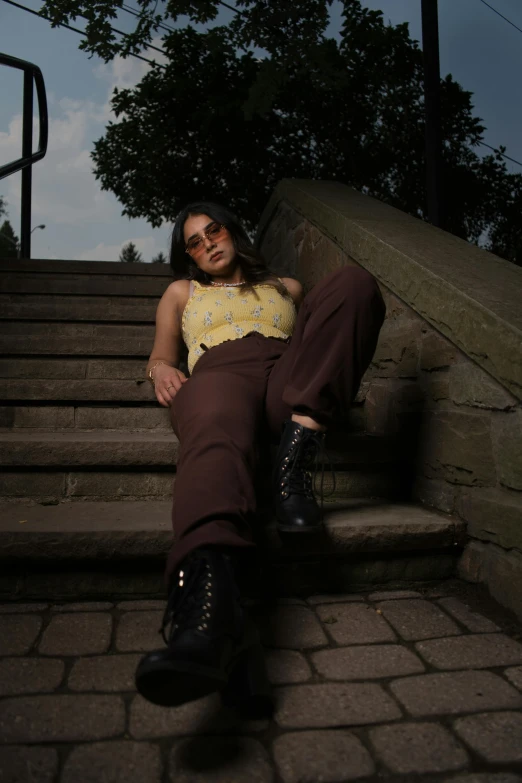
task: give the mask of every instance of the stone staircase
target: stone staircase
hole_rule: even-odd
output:
[[[149,595],[161,592],[161,563],[170,543],[170,503],[178,443],[169,426],[168,411],[159,407],[143,373],[153,340],[155,308],[170,279],[170,270],[162,265],[13,260],[0,262],[0,398],[0,504],[0,558],[3,564],[0,594],[30,595],[99,594],[111,591]],[[463,524],[450,517],[409,503],[409,455],[406,443],[390,438],[367,435],[361,406],[355,405],[349,420],[329,435],[328,447],[335,471],[336,489],[329,499],[325,539],[298,547],[279,541],[270,519],[260,534],[275,583],[283,590],[343,589],[361,584],[429,580],[451,575],[463,538]],[[332,493],[332,475],[325,475],[325,493]]]

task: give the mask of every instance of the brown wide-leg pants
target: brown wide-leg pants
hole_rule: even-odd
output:
[[[258,437],[268,431],[276,442],[280,437],[284,420],[294,412],[309,415],[321,423],[329,424],[336,414],[347,409],[357,393],[362,376],[372,359],[385,313],[385,306],[375,279],[362,268],[349,266],[327,276],[306,296],[301,306],[290,343],[255,333],[211,348],[197,361],[192,375],[176,395],[171,406],[172,426],[180,441],[172,516],[174,540],[167,562],[165,575],[167,583],[172,572],[191,551],[201,546],[252,547],[251,524],[256,508],[254,480],[258,451]]]

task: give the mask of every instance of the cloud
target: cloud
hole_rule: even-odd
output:
[[[76,225],[86,220],[104,222],[114,219],[120,211],[114,198],[101,191],[92,171],[91,151],[93,139],[103,131],[100,121],[100,106],[88,101],[74,101],[64,99],[50,104],[49,139],[48,151],[44,159],[33,167],[33,217],[40,222]],[[17,149],[22,132],[22,118],[18,114],[10,123],[8,132],[0,134],[0,159],[13,161],[19,153]],[[6,196],[14,213],[20,198],[20,177],[10,177],[5,183]],[[35,125],[34,134],[36,138],[39,130]]]
[[[56,255],[55,247],[60,246],[59,255],[70,258],[117,259],[122,244],[128,241],[129,228],[137,238],[133,240],[147,258],[165,248],[165,230],[144,229],[151,232],[147,237],[143,235],[143,220],[130,221],[121,215],[122,207],[111,193],[102,191],[94,175],[91,154],[95,140],[103,136],[108,119],[114,119],[110,106],[110,98],[115,87],[126,88],[134,86],[149,68],[147,64],[133,58],[118,58],[106,65],[96,65],[93,69],[94,87],[104,81],[108,89],[102,90],[100,102],[91,99],[81,100],[65,97],[57,98],[53,92],[48,95],[49,115],[49,145],[45,158],[33,167],[32,222],[46,224],[45,237],[34,236],[35,245],[45,244],[47,258]],[[0,160],[7,162],[17,158],[21,155],[22,115],[12,117],[7,132],[0,132]],[[3,181],[1,191],[8,201],[10,218],[14,225],[18,225],[21,185],[21,178],[19,174]],[[89,249],[83,250],[87,241],[102,233],[105,241]],[[33,136],[37,140],[39,131],[36,121]],[[107,235],[115,240],[106,242]]]

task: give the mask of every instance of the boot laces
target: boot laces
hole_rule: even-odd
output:
[[[321,500],[321,509],[325,498],[332,496],[335,492],[336,486],[336,479],[332,461],[328,454],[324,445],[325,439],[324,434],[315,433],[311,435],[305,435],[299,439],[294,439],[293,448],[288,456],[287,469],[288,491],[292,494],[300,494],[311,500],[315,500],[318,494]],[[324,494],[325,456],[329,466],[329,471],[332,475],[333,490],[327,495]],[[319,492],[317,493],[315,479],[319,469],[321,463],[321,480]]]
[[[188,567],[178,572],[178,583],[170,591],[160,631],[165,644],[169,644],[177,632],[197,628],[197,630],[207,630],[212,603],[213,587],[212,572],[210,566],[204,558],[194,558]]]
[[[319,461],[321,464],[321,477],[319,493],[318,492],[321,502],[321,510],[323,509],[324,501],[325,499],[333,496],[336,490],[336,476],[332,460],[327,451],[324,444],[324,435],[321,444],[321,448],[315,453],[314,468],[314,479],[313,486],[314,498],[317,495],[316,484],[315,480],[319,469]],[[325,461],[329,467],[328,471],[332,477],[332,487],[331,491],[327,496],[324,493]]]
[[[311,470],[313,469],[317,451],[315,439],[304,437],[298,440],[294,440],[292,448],[287,458],[288,462],[288,466],[286,475],[287,479],[287,491],[292,494],[297,494],[305,496],[309,499],[313,499],[314,495],[313,491]]]

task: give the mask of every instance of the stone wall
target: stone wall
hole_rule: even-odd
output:
[[[467,522],[470,541],[460,562],[460,575],[467,580],[486,582],[494,596],[505,605],[522,615],[522,409],[521,400],[432,324],[441,318],[438,312],[420,315],[401,291],[402,298],[381,280],[363,254],[358,258],[347,252],[346,225],[335,234],[335,224],[329,215],[328,232],[322,225],[321,207],[304,211],[301,204],[295,205],[287,190],[283,198],[274,198],[261,223],[259,241],[262,252],[279,274],[298,277],[307,291],[329,272],[347,264],[363,265],[376,276],[386,303],[387,313],[373,361],[363,379],[357,401],[362,404],[365,430],[368,434],[396,436],[399,443],[406,438],[414,466],[411,484],[411,498],[444,512],[458,516]],[[398,228],[409,226],[401,212],[385,207],[397,216]],[[466,322],[465,295],[462,291],[461,321]],[[336,207],[343,213],[343,205],[336,186]],[[487,356],[493,366],[498,359]],[[344,205],[344,220],[350,207]]]

